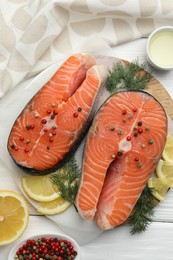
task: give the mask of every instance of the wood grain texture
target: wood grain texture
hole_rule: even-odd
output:
[[[173,100],[171,96],[170,96],[168,92],[162,84],[153,76],[152,77],[146,88],[147,92],[148,92],[157,99],[164,108],[167,114],[173,121]],[[123,63],[127,65],[131,62],[128,61],[123,59]]]
[[[161,103],[164,108],[166,112],[170,117],[173,121],[173,101],[171,97],[167,91],[158,80],[154,77],[153,76],[149,83],[147,87],[148,92],[152,95]]]
[[[144,233],[131,236],[129,232],[129,227],[125,225],[101,234],[98,238],[84,246],[80,247],[81,255],[81,260],[120,260],[172,260],[173,251],[172,247],[173,231],[173,224],[169,223],[160,223],[156,222],[151,224],[147,231]],[[61,229],[56,224],[45,217],[38,217],[34,216],[30,218],[28,227],[24,234],[20,240],[27,239],[31,236],[40,234],[49,233],[53,234],[57,232],[62,233]],[[11,245],[4,247],[0,248],[0,260],[7,260],[10,249],[19,241],[17,241]]]

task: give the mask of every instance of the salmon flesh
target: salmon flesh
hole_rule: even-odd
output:
[[[48,173],[59,167],[61,162],[66,159],[70,154],[76,150],[88,128],[94,114],[94,105],[100,89],[107,76],[108,72],[104,65],[96,65],[95,57],[85,54],[77,54],[68,58],[52,77],[37,93],[29,102],[16,120],[12,128],[8,141],[8,151],[16,163],[30,173],[36,173],[41,174]]]
[[[166,141],[167,129],[167,117],[163,108],[157,100],[146,92],[136,91],[128,91],[126,92],[119,92],[111,96],[103,105],[97,114],[89,131],[85,147],[82,178],[76,201],[79,212],[82,217],[89,220],[95,219],[101,229],[106,230],[117,226],[123,223],[129,216],[140,195],[146,184],[148,179],[155,168],[157,163],[161,156]]]

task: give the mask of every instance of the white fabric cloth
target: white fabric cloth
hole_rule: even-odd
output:
[[[138,38],[148,36],[156,27],[167,25],[173,25],[173,1],[165,0],[75,0],[0,0],[0,97],[2,97],[10,90],[17,86],[19,82],[25,81],[26,79],[37,75],[46,68],[54,63],[63,60],[68,56],[76,52],[89,52],[92,54],[100,54],[121,43],[131,41]]]

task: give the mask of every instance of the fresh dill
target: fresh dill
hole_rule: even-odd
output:
[[[122,61],[116,64],[114,64],[112,69],[110,71],[109,69],[109,74],[106,83],[106,87],[108,91],[112,94],[119,90],[140,90],[145,89],[152,77],[151,73],[147,71],[147,67],[146,63],[144,63],[140,64],[137,59],[136,61],[126,64],[125,65]]]
[[[143,232],[146,230],[149,225],[153,220],[154,214],[154,209],[156,205],[157,207],[158,202],[152,195],[150,191],[151,189],[147,186],[146,186],[143,191],[134,208],[133,209],[132,213],[128,219],[128,223],[130,224],[131,230],[130,229],[131,234],[133,234]]]
[[[73,156],[66,164],[55,172],[56,173],[51,174],[51,178],[53,182],[57,185],[60,192],[60,196],[69,202],[73,203],[78,190],[78,179],[80,176],[80,171],[75,158]]]

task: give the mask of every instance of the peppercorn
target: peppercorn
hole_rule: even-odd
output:
[[[148,131],[150,130],[150,127],[146,127],[145,130]]]
[[[35,118],[38,118],[39,116],[39,115],[36,111],[34,114]]]
[[[140,162],[138,162],[137,165],[138,168],[141,168],[142,167],[142,163]]]
[[[117,154],[118,156],[122,156],[123,153],[119,151]]]
[[[30,140],[28,139],[26,139],[26,144],[30,143]]]
[[[52,131],[52,135],[56,135],[56,131]]]
[[[46,124],[47,122],[47,120],[46,119],[42,119],[41,123],[42,121],[42,124]]]
[[[133,116],[134,115],[130,114],[128,116],[129,119],[133,118]]]
[[[127,136],[126,139],[128,141],[130,141],[131,140],[131,136]]]
[[[53,115],[57,115],[58,113],[57,109],[56,111],[55,109],[53,112]]]
[[[20,136],[20,141],[23,141],[24,139],[24,137],[22,136]]]
[[[49,108],[47,111],[47,114],[51,114],[51,110]]]
[[[143,131],[143,129],[141,128],[140,129],[139,127],[138,132],[140,135]]]
[[[153,140],[151,139],[149,139],[148,142],[148,144],[153,144]]]
[[[52,121],[55,117],[54,115],[51,115],[50,119],[51,118]]]
[[[81,112],[82,110],[82,108],[80,107],[78,107],[78,111]]]
[[[128,113],[127,112],[126,110],[122,110],[122,114],[124,115]]]
[[[30,128],[30,125],[26,125],[26,129],[29,130],[30,130],[31,126]]]
[[[11,149],[15,149],[15,145],[13,143],[11,146]]]
[[[142,122],[140,120],[138,123],[138,126],[142,126]]]
[[[110,130],[113,131],[115,130],[115,127],[114,126],[110,126]]]
[[[119,130],[118,133],[120,135],[122,135],[123,134],[123,130]]]
[[[73,115],[73,117],[78,117],[78,113],[76,111]]]
[[[74,259],[77,254],[77,253],[74,248],[70,241],[65,240],[61,239],[59,240],[52,237],[53,238],[48,238],[42,237],[41,239],[33,240],[27,240],[25,244],[23,246],[19,248],[15,255],[15,259],[17,260],[30,259],[34,260],[39,259],[37,260],[50,259],[55,259],[59,260],[68,259]]]

